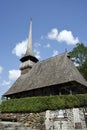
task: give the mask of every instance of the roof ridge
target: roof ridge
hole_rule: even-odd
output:
[[[59,54],[55,56],[51,57],[48,58],[43,60],[36,63],[37,64],[47,61],[51,60],[49,59],[54,59],[54,57],[63,56],[61,55],[66,55],[68,53],[65,52],[60,54]]]

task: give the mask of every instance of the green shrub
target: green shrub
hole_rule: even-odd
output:
[[[32,97],[24,98],[16,99],[12,99],[4,101],[3,100],[0,106],[0,111],[3,112],[41,112],[49,109],[50,110],[62,109],[66,108],[81,107],[87,105],[86,102],[87,104],[87,94],[80,94],[76,95],[64,95],[50,96]]]
[[[37,121],[38,123],[43,124],[44,122],[44,117],[40,116],[41,117],[37,117]]]
[[[1,110],[1,103],[0,105],[0,112]]]

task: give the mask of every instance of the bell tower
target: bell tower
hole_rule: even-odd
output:
[[[20,59],[21,63],[20,67],[21,73],[22,74],[26,74],[24,73],[30,72],[28,71],[32,68],[33,64],[38,62],[38,60],[34,55],[32,48],[32,18],[30,21],[30,27],[28,39],[27,48],[25,55]]]

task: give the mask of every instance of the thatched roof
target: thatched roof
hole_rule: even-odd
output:
[[[70,59],[68,58],[67,53],[63,53],[65,54],[58,55],[54,57],[48,59],[37,63],[33,65],[32,69],[27,73],[20,76],[15,82],[12,86],[4,95],[5,96],[6,96],[16,93],[27,91],[35,89],[44,87],[49,86],[60,84],[64,84],[65,83],[74,81],[82,85],[83,86],[87,87],[87,83],[86,81],[80,73],[76,68]]]

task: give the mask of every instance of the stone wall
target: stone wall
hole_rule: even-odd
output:
[[[85,115],[84,108],[72,108],[72,109],[56,110],[57,111],[48,110],[44,112],[38,113],[0,113],[0,117],[1,121],[6,121],[19,122],[23,125],[29,128],[29,130],[30,130],[30,127],[33,130],[68,130],[83,129],[81,130],[87,129],[86,127],[86,123],[87,119]]]
[[[45,130],[44,122],[45,118],[45,112],[40,112],[42,113],[1,113],[0,115],[0,119],[1,121],[5,121],[20,122],[21,124],[25,124],[23,125],[31,128],[37,128],[35,129],[39,128],[41,130]]]

